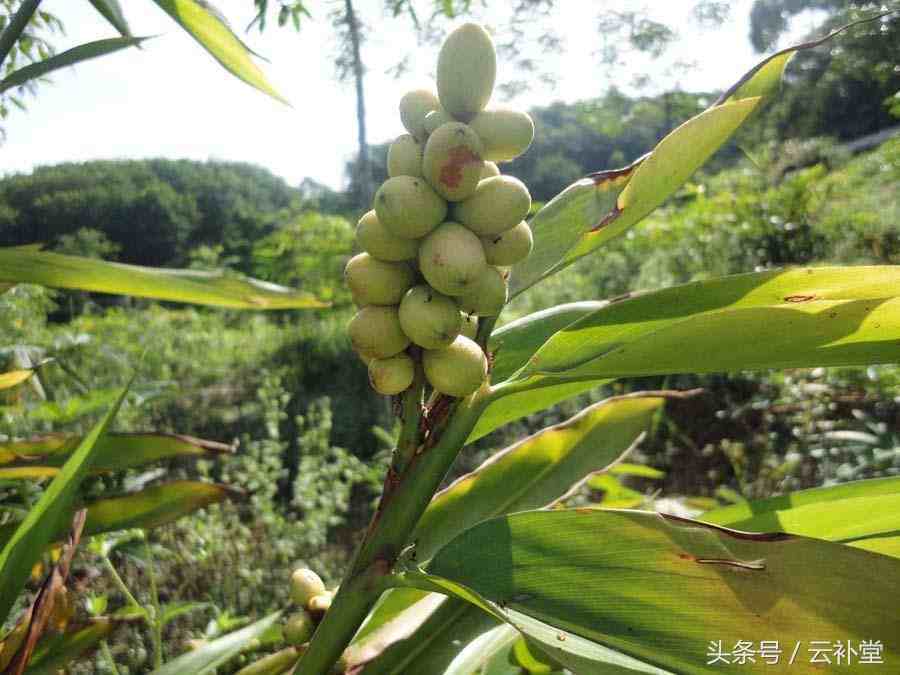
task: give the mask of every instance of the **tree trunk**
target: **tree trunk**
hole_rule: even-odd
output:
[[[360,49],[361,40],[358,22],[352,0],[345,0],[345,9],[348,29],[352,46],[353,72],[356,90],[357,104],[358,141],[359,149],[357,168],[359,173],[358,177],[360,188],[361,207],[365,209],[370,208],[373,195],[372,182],[372,176],[367,141],[365,116],[364,73]]]

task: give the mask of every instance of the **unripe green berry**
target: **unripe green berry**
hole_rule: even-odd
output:
[[[486,357],[479,345],[472,340],[460,335],[448,348],[437,350],[424,350],[423,355],[423,365],[426,377],[435,390],[450,396],[459,397],[467,396],[478,389],[487,377],[488,366]]]
[[[439,109],[440,104],[435,94],[428,90],[420,89],[408,92],[401,99],[399,106],[401,121],[409,133],[422,142],[425,138],[424,119],[429,112]]]
[[[327,591],[311,598],[308,604],[308,609],[314,616],[320,616],[327,612],[331,605],[334,596],[332,592]]]
[[[530,116],[524,112],[507,109],[483,110],[471,120],[470,125],[482,141],[484,149],[483,158],[495,161],[509,161],[524,153],[530,145],[534,137],[534,124]]]
[[[481,175],[481,179],[483,179],[501,175],[500,169],[495,162],[489,161],[485,161],[482,170]]]
[[[397,176],[388,179],[379,189],[375,196],[375,211],[380,222],[394,235],[401,238],[414,239],[425,236],[445,218],[447,211],[447,202],[421,177]]]
[[[356,231],[356,238],[359,246],[373,257],[383,261],[396,262],[415,259],[418,252],[419,244],[418,240],[397,237],[381,224],[374,210],[370,210],[360,218]]]
[[[447,112],[442,109],[438,109],[430,112],[425,116],[424,123],[424,129],[427,136],[430,136],[436,129],[445,124],[455,121]]]
[[[315,630],[315,624],[311,616],[305,611],[301,611],[290,616],[283,627],[284,641],[293,646],[298,646],[309,641]]]
[[[410,134],[403,134],[391,144],[388,151],[387,162],[388,176],[393,177],[403,175],[416,177],[422,175],[423,145]]]
[[[478,326],[478,316],[467,314],[461,311],[460,313],[462,318],[461,330],[460,334],[472,340],[475,340],[477,336]]]
[[[466,200],[455,205],[454,213],[457,220],[480,236],[487,236],[499,234],[513,228],[526,217],[531,205],[531,199],[527,187],[519,180],[509,175],[503,175],[480,180],[474,194]]]
[[[441,126],[430,135],[425,146],[422,165],[423,175],[436,192],[449,201],[462,201],[474,193],[480,179],[483,166],[481,141],[468,126],[459,122],[451,122]]]
[[[385,359],[373,359],[368,366],[369,379],[372,386],[379,393],[385,395],[396,395],[406,390],[411,385],[414,378],[415,368],[413,360],[407,354],[401,353]]]
[[[505,274],[495,267],[488,266],[476,281],[472,290],[466,294],[458,298],[459,307],[463,312],[480,316],[495,316],[499,314],[508,299],[508,286]]]
[[[351,320],[348,325],[348,332],[353,348],[360,354],[370,358],[388,358],[403,351],[410,343],[409,339],[403,331],[399,321],[398,310],[397,306],[365,306]]]
[[[460,312],[455,301],[426,285],[413,286],[404,296],[399,306],[399,318],[404,331],[415,344],[427,349],[436,349],[449,346],[461,330]]]
[[[437,85],[439,100],[444,109],[454,117],[462,121],[469,120],[486,106],[491,97],[496,75],[496,54],[491,38],[482,26],[468,22],[450,33],[443,44],[438,57],[437,74]]]
[[[500,234],[481,238],[487,261],[491,265],[507,266],[514,265],[527,257],[531,252],[533,245],[533,237],[531,229],[526,222],[522,221],[518,225]]]
[[[469,291],[487,265],[480,239],[466,228],[458,223],[448,222],[442,224],[423,240],[419,253],[419,269],[430,286],[445,295],[458,296]]]
[[[360,253],[349,260],[345,268],[345,279],[355,303],[360,306],[369,305],[397,305],[404,294],[412,285],[414,280],[413,272],[407,264],[400,262],[388,262],[377,259],[367,253]]]
[[[321,578],[313,571],[307,568],[299,568],[294,570],[291,576],[291,597],[294,603],[304,608],[309,600],[314,596],[325,591],[325,585]]]

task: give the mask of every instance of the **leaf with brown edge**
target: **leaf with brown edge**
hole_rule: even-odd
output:
[[[5,671],[12,675],[23,675],[38,643],[48,626],[60,612],[67,592],[66,584],[72,559],[80,541],[85,522],[86,514],[83,509],[75,513],[68,538],[59,560],[55,563],[28,610],[20,620],[20,623],[27,625],[27,631],[22,644],[17,651]],[[58,629],[58,625],[52,627]]]
[[[532,629],[522,617],[559,631],[564,636],[555,647],[569,650],[569,633],[591,645],[605,646],[654,666],[685,673],[722,672],[703,658],[711,640],[725,643],[777,639],[790,644],[814,640],[842,641],[881,640],[885,664],[900,660],[900,615],[896,610],[896,590],[900,581],[900,560],[835,543],[780,533],[747,533],[682,518],[646,512],[591,509],[522,512],[482,522],[450,542],[429,562],[427,575],[407,573],[406,583],[424,590],[440,589],[477,605],[532,637]],[[797,661],[791,669],[799,673],[821,673],[817,664]],[[566,663],[555,650],[552,657]]]
[[[104,436],[96,442],[93,469],[97,471],[112,471],[136,467],[152,462],[178,457],[194,457],[199,458],[231,453],[235,450],[235,446],[178,434],[156,433],[116,433]],[[0,467],[39,464],[50,467],[62,465],[82,440],[80,436],[69,434],[49,434],[24,440],[0,442]]]
[[[102,640],[108,637],[119,622],[103,617],[91,621],[86,625],[71,628],[61,635],[53,635],[46,637],[38,644],[25,675],[58,675],[59,671],[68,666],[86,652],[94,647]]]
[[[148,529],[172,522],[197,510],[229,498],[242,498],[244,493],[225,485],[193,481],[174,481],[122,496],[96,500],[83,505],[87,512],[84,534],[88,536],[132,528]],[[17,527],[13,524],[0,527],[0,547],[10,538]],[[64,535],[62,531],[52,536],[50,541],[54,541]]]

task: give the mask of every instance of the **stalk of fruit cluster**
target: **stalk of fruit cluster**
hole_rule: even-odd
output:
[[[391,574],[396,560],[407,544],[412,532],[485,408],[493,399],[493,391],[486,380],[477,391],[456,403],[443,427],[436,428],[423,440],[418,416],[405,418],[401,436],[408,444],[415,437],[415,449],[398,476],[390,472],[385,482],[384,492],[355,559],[295,671],[296,675],[323,675],[336,663],[379,597],[391,584]]]

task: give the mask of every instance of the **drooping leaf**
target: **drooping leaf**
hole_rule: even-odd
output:
[[[186,270],[162,269],[129,265],[42,251],[33,246],[0,248],[0,281],[32,283],[51,287],[135,296],[165,300],[243,309],[295,309],[328,307],[327,303],[320,302],[308,293],[229,273]]]
[[[100,14],[124,37],[131,37],[131,32],[126,19],[124,13],[118,0],[90,0],[91,3]]]
[[[784,534],[749,534],[658,513],[578,509],[519,513],[482,522],[443,548],[430,562],[428,581],[472,602],[483,604],[533,638],[527,627],[517,623],[518,613],[661,667],[687,673],[718,672],[717,666],[706,661],[712,643],[719,641],[727,649],[739,641],[777,640],[792,645],[816,640],[845,641],[881,640],[884,663],[900,658],[900,618],[894,605],[900,577],[900,560],[825,541]],[[819,672],[819,664],[796,661],[792,667],[798,672]]]
[[[138,46],[149,37],[119,37],[99,40],[81,45],[44,59],[25,66],[13,72],[0,81],[0,93],[46,75],[56,70],[131,47]]]
[[[183,675],[187,673],[194,675],[204,675],[213,671],[228,662],[254,641],[262,637],[270,628],[274,626],[283,613],[279,610],[241,629],[209,642],[201,647],[186,653],[170,661],[160,668],[153,671],[151,675]]]
[[[0,373],[0,390],[9,389],[16,386],[30,378],[34,374],[34,370],[30,369],[26,369],[22,370],[18,370]]]
[[[106,617],[92,621],[89,625],[60,634],[49,636],[40,643],[26,671],[26,675],[55,675],[98,644],[103,639],[109,636],[115,626],[114,622]]]
[[[240,495],[237,491],[224,485],[192,481],[175,481],[152,487],[127,495],[96,500],[84,505],[88,512],[83,536],[88,536],[132,528],[150,529],[166,524],[211,504]],[[15,530],[15,525],[0,526],[0,545],[9,540]],[[50,535],[48,542],[57,540],[64,533],[64,529],[59,528],[45,533]]]
[[[91,468],[93,450],[97,439],[102,436],[120,408],[127,391],[127,386],[117,401],[103,418],[84,439],[50,484],[22,522],[17,525],[0,552],[0,609],[0,622],[5,621],[22,587],[28,578],[34,565],[52,540],[67,528],[73,513],[73,504],[79,485]]]
[[[263,73],[250,58],[250,52],[229,26],[221,13],[205,0],[154,0],[158,6],[166,12],[229,72],[251,86],[283,103],[289,104],[270,84]]]
[[[629,397],[600,401],[562,423],[546,428],[494,455],[474,471],[461,477],[436,495],[421,518],[413,535],[419,560],[428,560],[451,539],[482,520],[509,513],[544,507],[566,493],[590,474],[606,467],[630,449],[649,428],[653,416],[663,403],[660,397]]]
[[[233,446],[183,435],[169,434],[119,433],[105,435],[96,444],[93,466],[95,471],[113,471],[141,466],[153,462],[176,457],[204,457],[232,452]],[[27,440],[0,442],[0,467],[7,465],[41,465],[51,467],[62,465],[81,441],[81,437],[67,434],[51,434]]]
[[[749,369],[871,364],[900,360],[900,266],[834,267],[794,269],[737,275],[675,287],[634,297],[607,306],[557,332],[533,356],[517,377],[580,379],[590,380],[627,376],[689,372],[710,372]]]

